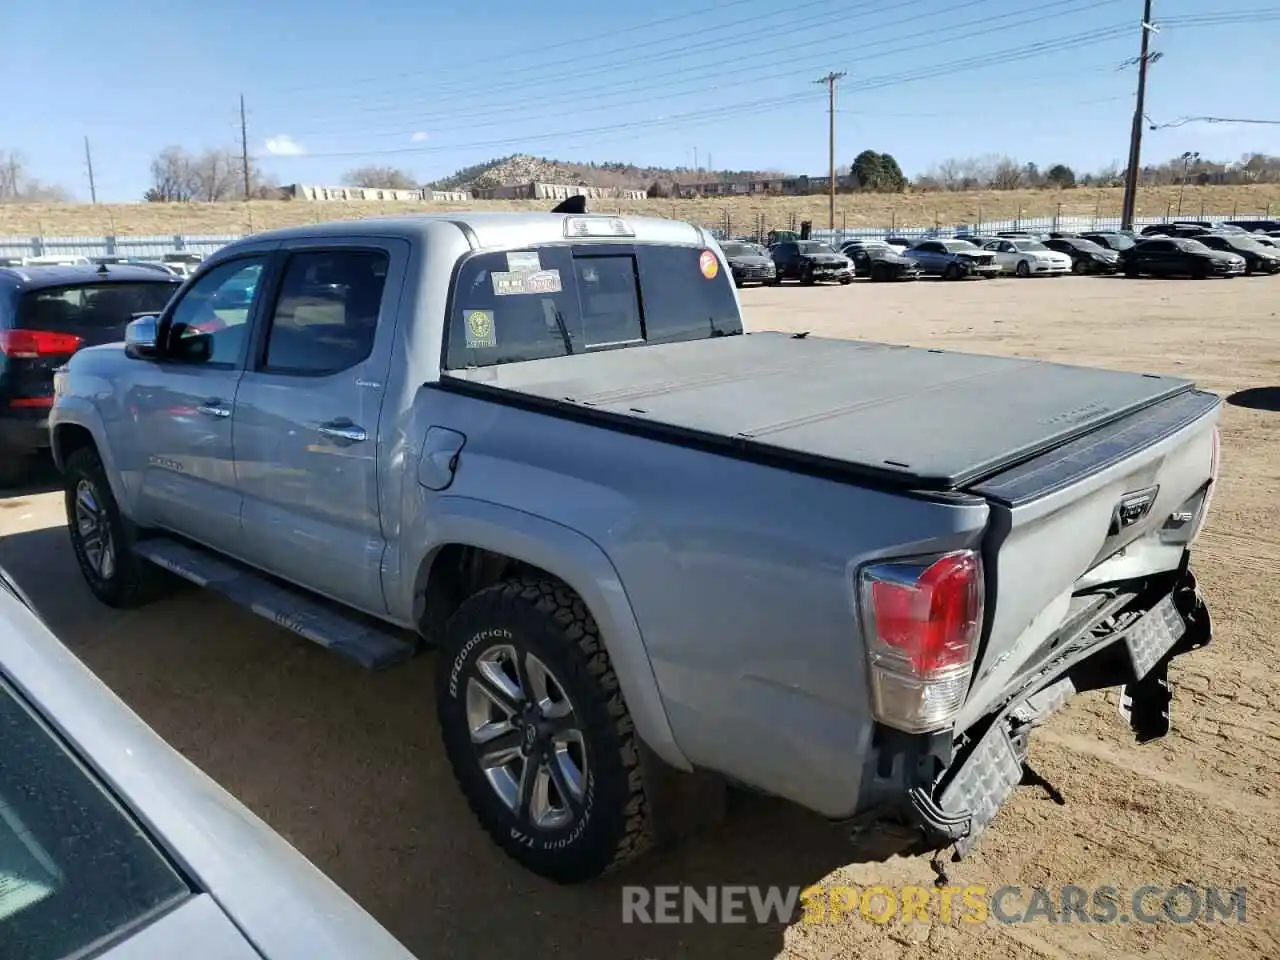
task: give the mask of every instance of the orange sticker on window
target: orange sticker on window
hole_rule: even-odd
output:
[[[718,260],[713,252],[706,250],[701,253],[699,260],[699,266],[704,277],[711,280],[717,276],[719,267]]]

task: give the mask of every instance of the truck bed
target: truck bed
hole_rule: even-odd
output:
[[[767,461],[805,466],[827,474],[922,490],[955,491],[1192,388],[1193,382],[1180,378],[1094,369],[1027,359],[976,355],[887,344],[770,332],[650,346],[448,372],[441,386],[660,438],[693,443]]]

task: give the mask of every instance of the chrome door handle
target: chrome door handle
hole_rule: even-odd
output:
[[[317,430],[323,435],[330,438],[350,442],[361,442],[367,440],[367,433],[364,428],[345,420],[322,423]]]
[[[222,400],[217,399],[211,399],[197,407],[198,412],[205,415],[220,418],[225,418],[230,417],[232,412],[230,408],[224,405]]]

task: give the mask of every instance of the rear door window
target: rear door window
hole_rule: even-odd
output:
[[[456,282],[446,347],[446,369],[485,366],[609,349],[741,333],[743,328],[732,283],[718,258],[705,248],[692,246],[613,245],[556,245],[529,250],[480,254],[465,261]]]

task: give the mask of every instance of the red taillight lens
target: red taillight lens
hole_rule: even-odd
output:
[[[973,554],[967,552],[946,555],[925,568],[914,581],[871,579],[871,609],[879,642],[903,658],[910,666],[911,672],[922,676],[970,662],[981,617],[978,562]]]
[[[20,330],[0,330],[0,352],[12,358],[31,359],[47,356],[65,355],[76,352],[83,343],[81,338],[70,334],[42,331]]]
[[[882,722],[912,732],[938,729],[952,721],[964,702],[983,623],[984,589],[980,555],[974,550],[959,550],[926,560],[879,563],[862,568],[859,575],[863,625],[871,675],[875,713]]]

